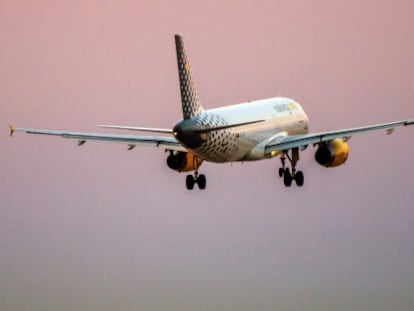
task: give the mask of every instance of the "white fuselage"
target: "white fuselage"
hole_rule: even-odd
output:
[[[306,134],[308,133],[308,118],[301,106],[292,99],[278,97],[207,110],[203,111],[201,114],[186,122],[192,122],[193,127],[185,127],[187,131],[212,128],[236,124],[251,123],[250,124],[226,128],[200,134],[194,134],[202,137],[203,142],[197,145],[193,145],[185,139],[179,139],[182,144],[191,152],[205,160],[220,163],[238,161],[247,161],[258,160],[275,156],[278,152],[266,153],[265,146],[272,142],[287,136]]]

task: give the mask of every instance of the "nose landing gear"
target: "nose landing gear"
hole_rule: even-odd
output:
[[[284,184],[287,188],[291,186],[293,179],[299,187],[303,186],[304,182],[304,175],[302,171],[297,171],[296,168],[297,163],[299,160],[299,149],[294,147],[291,151],[291,156],[288,154],[289,150],[283,152],[280,158],[281,160],[282,166],[279,170],[279,177],[283,178]],[[290,162],[291,170],[286,167],[286,158]]]

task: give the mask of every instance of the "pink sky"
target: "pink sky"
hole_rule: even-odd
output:
[[[312,131],[351,127],[414,117],[414,40],[414,4],[410,1],[366,1],[297,1],[212,2],[196,5],[191,1],[158,3],[151,1],[35,1],[1,1],[0,6],[0,126],[0,203],[0,310],[104,310],[109,309],[200,310],[300,310],[412,310],[414,281],[413,128],[398,129],[390,137],[381,132],[351,138],[351,157],[345,166],[327,170],[314,162],[312,147],[305,151],[299,164],[306,177],[304,188],[285,189],[277,176],[278,160],[232,165],[203,164],[202,171],[208,178],[207,191],[186,191],[183,176],[166,168],[164,151],[139,147],[128,153],[125,146],[90,142],[79,148],[75,142],[57,138],[17,135],[9,140],[6,126],[12,121],[15,126],[97,132],[96,124],[107,123],[142,126],[171,127],[180,117],[180,100],[173,34],[182,33],[202,103],[206,108],[281,95],[300,101],[310,118]]]

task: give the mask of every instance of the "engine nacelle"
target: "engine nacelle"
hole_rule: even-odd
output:
[[[179,172],[186,172],[195,170],[201,165],[202,161],[201,157],[196,156],[189,152],[174,152],[169,155],[167,159],[167,164],[169,168],[175,170]]]
[[[341,165],[345,163],[348,157],[349,153],[349,148],[348,144],[341,139],[334,139],[334,140],[327,142],[319,144],[318,148],[315,154],[315,158],[316,162],[323,166],[328,167],[335,167]]]

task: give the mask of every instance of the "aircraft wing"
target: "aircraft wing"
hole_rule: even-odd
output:
[[[57,136],[65,138],[78,140],[78,145],[83,145],[87,141],[91,140],[124,143],[128,145],[129,150],[133,148],[137,145],[144,145],[164,148],[168,150],[181,151],[187,151],[175,138],[171,137],[146,136],[124,135],[97,133],[74,132],[64,131],[43,130],[37,129],[15,128],[10,124],[10,136],[12,136],[14,132],[21,132],[29,134],[33,134]]]
[[[394,122],[367,126],[347,129],[323,132],[319,133],[302,135],[292,136],[287,136],[277,141],[270,142],[266,147],[265,152],[267,155],[273,151],[281,151],[288,150],[294,148],[298,148],[305,147],[312,144],[316,144],[333,140],[333,139],[340,138],[345,140],[349,140],[353,135],[360,134],[372,131],[385,130],[388,135],[392,133],[396,127],[414,125],[414,119],[407,120],[403,120]]]

